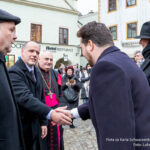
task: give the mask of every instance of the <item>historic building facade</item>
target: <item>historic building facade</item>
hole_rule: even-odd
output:
[[[142,48],[139,44],[139,40],[133,38],[135,37],[135,36],[140,34],[140,30],[143,23],[147,21],[150,21],[150,0],[99,0],[100,4],[99,17],[100,15],[100,22],[105,23],[107,27],[111,30],[116,47],[117,46],[131,57],[133,57],[136,50],[142,50]],[[98,13],[96,12],[94,13],[90,13],[86,15],[82,16],[79,17],[80,26],[81,25],[93,20],[98,21]]]
[[[1,0],[0,5],[1,9],[5,10],[15,15],[20,17],[22,21],[16,28],[17,36],[18,37],[16,41],[12,46],[12,51],[6,58],[8,68],[9,67],[14,64],[14,63],[19,57],[20,59],[22,45],[26,42],[30,40],[38,42],[41,46],[41,50],[48,50],[52,52],[54,56],[54,67],[58,67],[59,63],[70,64],[76,64],[76,63],[80,64],[80,55],[79,40],[76,36],[76,33],[79,28],[77,24],[78,18],[78,12],[76,6],[77,0],[20,0]]]

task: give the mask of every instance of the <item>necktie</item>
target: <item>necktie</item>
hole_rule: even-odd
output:
[[[33,78],[33,79],[36,83],[36,78],[34,72],[34,70],[31,70],[31,74]]]

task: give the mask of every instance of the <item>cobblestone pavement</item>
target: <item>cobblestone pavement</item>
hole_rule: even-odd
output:
[[[91,122],[91,120],[82,121],[81,119],[75,119],[74,122],[74,126],[75,124],[76,128],[73,128],[73,129],[68,126],[64,126],[64,142],[65,150],[98,150],[97,145],[96,139],[95,130]]]

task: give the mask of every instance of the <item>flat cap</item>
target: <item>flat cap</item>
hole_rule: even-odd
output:
[[[9,13],[1,9],[0,10],[0,23],[5,22],[14,22],[16,25],[20,23],[21,21],[21,19],[20,18]]]

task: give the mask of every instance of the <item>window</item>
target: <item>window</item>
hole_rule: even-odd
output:
[[[116,0],[108,0],[108,10],[109,12],[112,11],[116,10]]]
[[[69,45],[68,44],[68,29],[64,28],[59,28],[59,44]]]
[[[126,5],[127,7],[131,6],[136,5],[136,0],[126,0]]]
[[[110,30],[112,34],[113,40],[117,40],[117,26],[113,26],[109,27],[109,29]]]
[[[133,37],[137,36],[137,23],[135,22],[133,23],[128,23],[127,26],[127,38],[135,38]]]
[[[15,55],[7,55],[6,57],[5,55],[6,61],[6,67],[9,68],[14,65],[15,61]]]
[[[42,25],[36,24],[31,24],[31,41],[40,42],[42,41]]]

